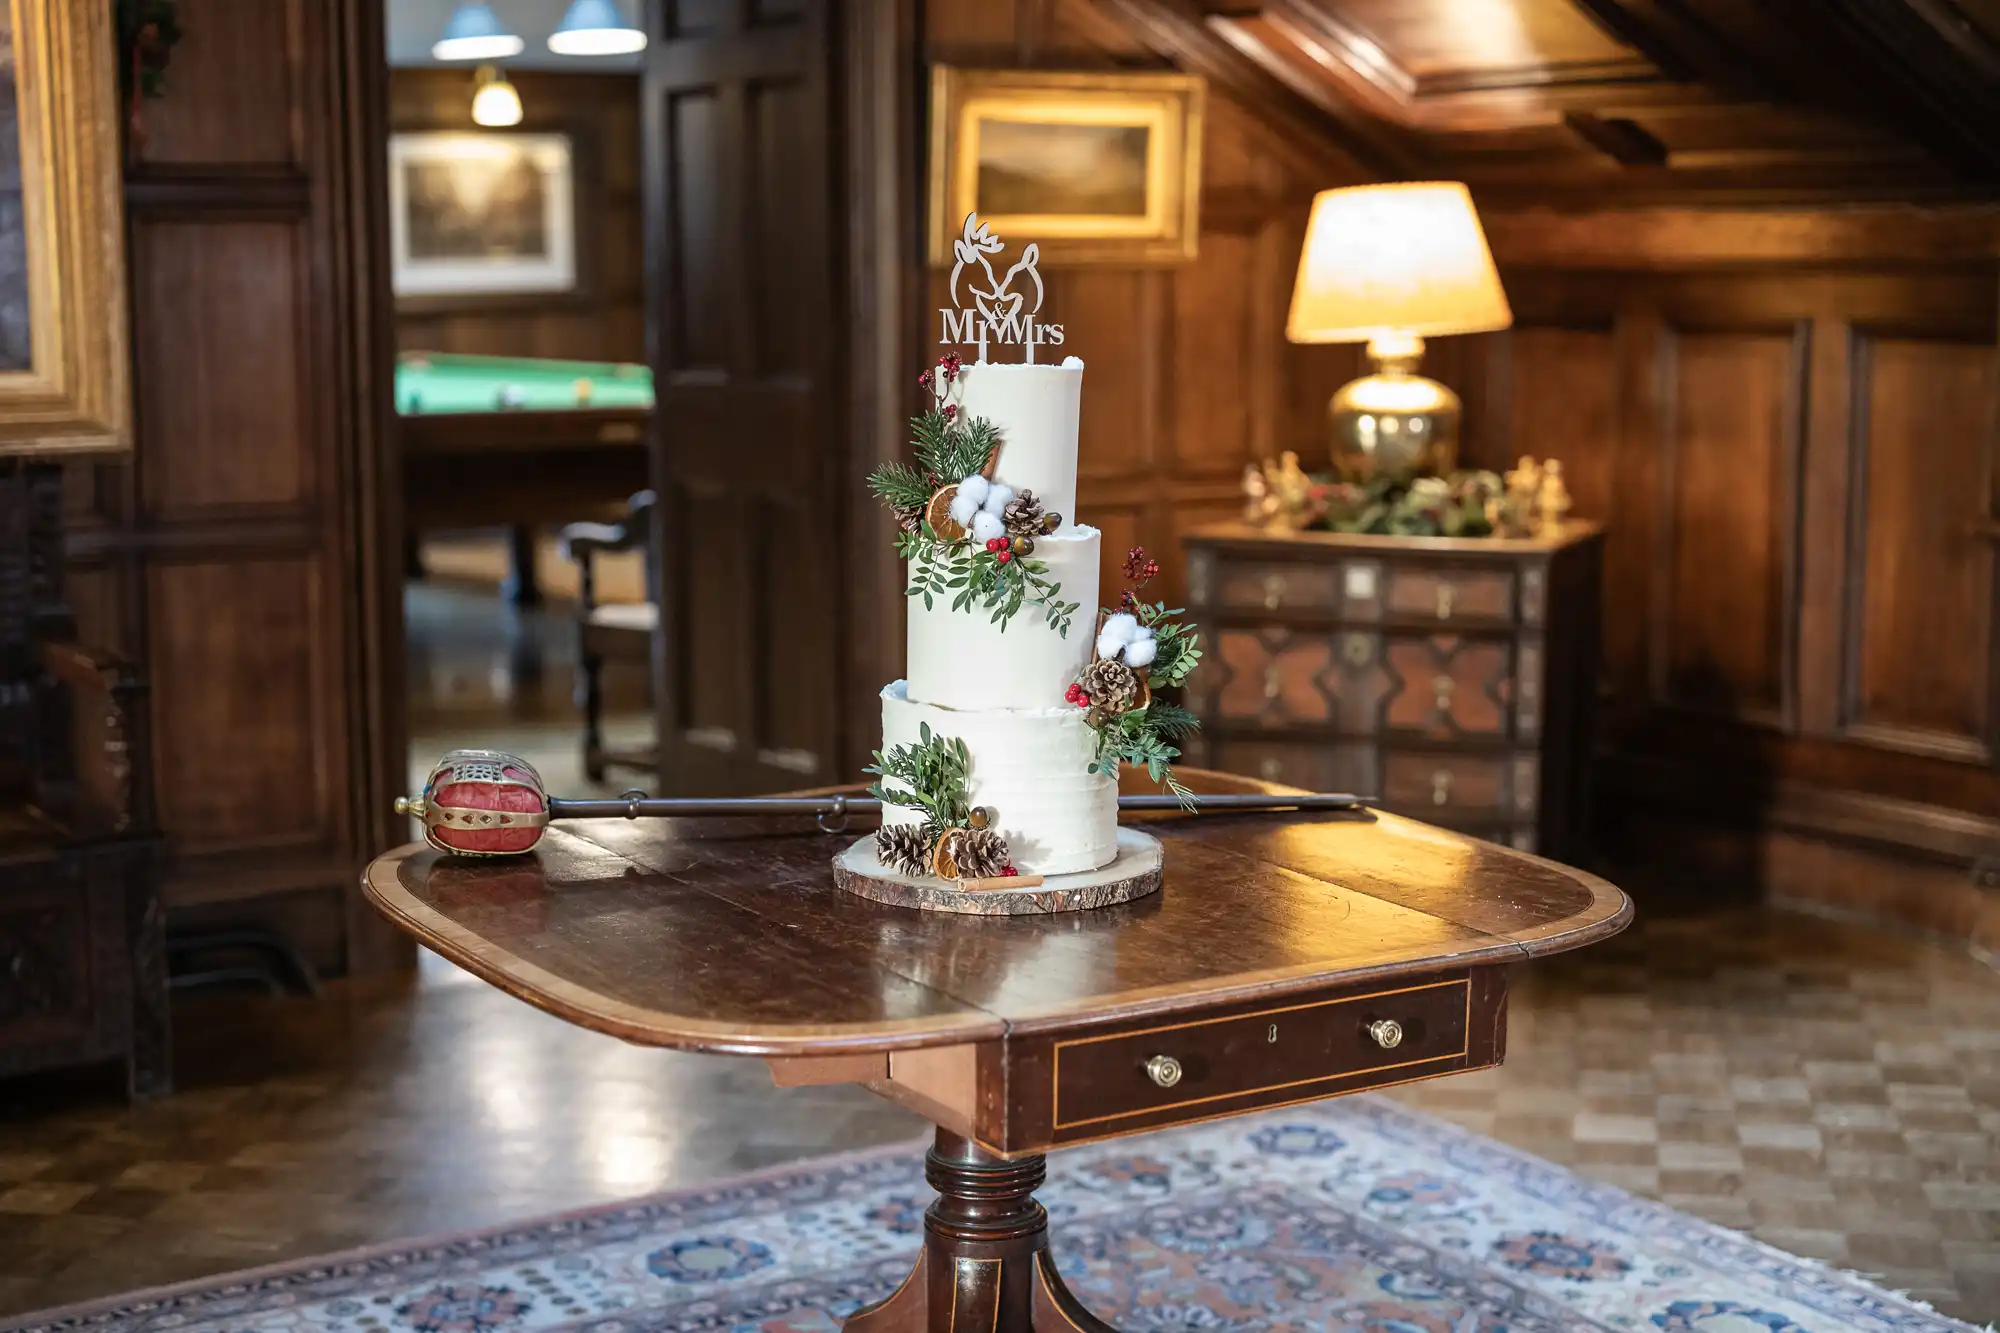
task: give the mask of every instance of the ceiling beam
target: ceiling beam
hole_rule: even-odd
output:
[[[1407,177],[1416,164],[1308,100],[1225,40],[1184,0],[1090,0],[1090,7],[1114,16],[1152,50],[1172,61],[1180,69],[1209,79],[1263,119],[1292,153],[1330,181],[1358,182],[1374,179]]]

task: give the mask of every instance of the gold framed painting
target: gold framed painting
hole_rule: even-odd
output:
[[[1195,259],[1198,244],[1204,85],[1198,77],[1167,73],[976,70],[936,65],[931,82],[928,252],[932,265],[947,264],[966,215],[975,213],[998,234],[1038,243],[1043,264],[1169,264]]]
[[[50,3],[46,0],[0,0],[0,456],[126,450],[131,442],[122,206],[121,149],[111,4]]]

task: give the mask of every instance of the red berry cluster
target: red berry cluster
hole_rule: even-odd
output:
[[[924,371],[919,377],[919,384],[923,389],[936,392],[940,381],[947,386],[954,382],[962,369],[962,359],[954,353],[940,357],[935,368]],[[951,412],[947,409],[948,417]]]
[[[1003,865],[1001,872],[1002,877],[1017,877],[1020,873],[1010,860]]]
[[[1005,537],[996,537],[988,540],[985,544],[985,549],[990,553],[994,553],[997,562],[1002,564],[1009,563],[1013,558],[1010,539]]]
[[[1072,683],[1065,692],[1065,701],[1077,707],[1087,707],[1091,702],[1089,697],[1080,684]]]
[[[1138,586],[1142,586],[1160,574],[1161,570],[1157,561],[1150,558],[1143,546],[1136,546],[1130,549],[1123,566],[1124,576]]]
[[[941,414],[947,422],[955,420],[959,410],[958,405],[951,403],[945,403],[941,409]]]

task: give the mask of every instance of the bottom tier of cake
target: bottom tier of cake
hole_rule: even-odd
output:
[[[1116,856],[1117,786],[1114,778],[1086,771],[1096,753],[1096,733],[1087,726],[1081,709],[962,711],[911,702],[904,681],[896,681],[882,691],[884,748],[918,743],[924,723],[937,735],[963,740],[970,758],[969,795],[972,804],[990,808],[1018,871],[1046,875],[1065,874],[1102,867]],[[884,809],[885,823],[917,823],[921,818],[913,809],[891,806]]]

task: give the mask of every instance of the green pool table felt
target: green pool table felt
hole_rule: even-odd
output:
[[[540,411],[607,409],[650,409],[655,402],[650,371],[643,365],[441,353],[412,353],[399,356],[395,378],[395,402],[399,414],[484,413],[506,410]],[[588,399],[578,397],[578,381],[587,381],[590,388]],[[512,394],[513,401],[503,405],[503,394]]]

